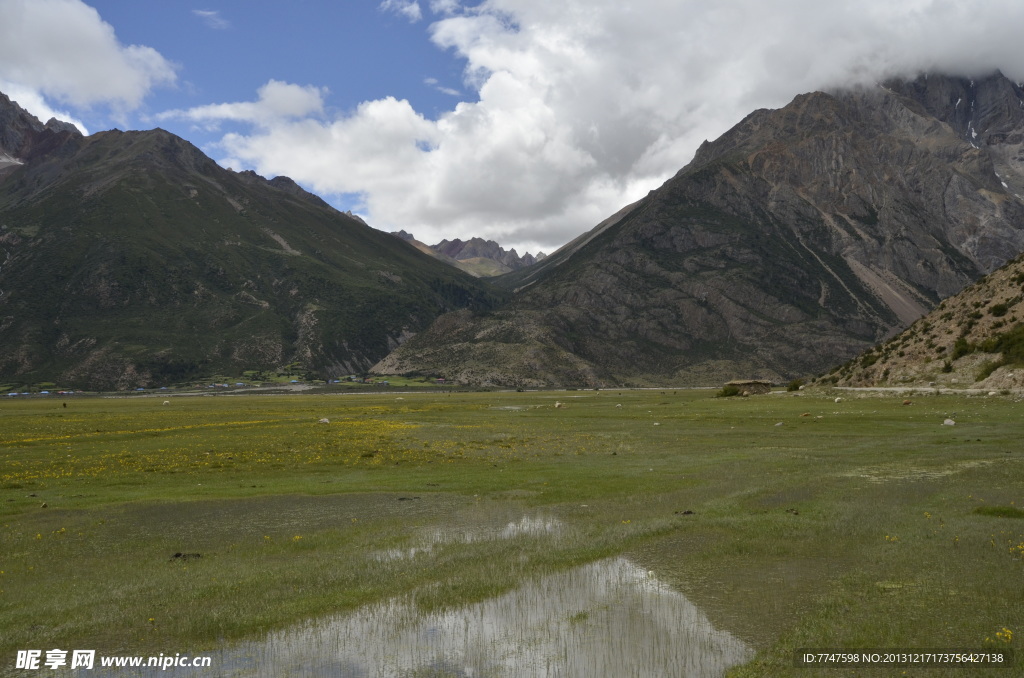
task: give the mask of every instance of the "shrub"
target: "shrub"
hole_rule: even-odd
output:
[[[991,360],[984,363],[976,376],[976,381],[981,381],[987,378],[997,369],[1007,364],[1005,360]]]
[[[1002,353],[1007,363],[1012,363],[1019,364],[1024,363],[1024,325],[1018,325],[1010,330],[994,337],[994,344],[991,348],[995,351]],[[985,343],[987,349],[992,340]]]
[[[969,343],[965,338],[961,336],[955,341],[952,355],[951,356],[951,360],[955,360],[963,356],[974,352],[976,348],[973,344]]]
[[[731,385],[726,385],[717,393],[716,393],[715,397],[731,397],[740,395],[740,390],[737,386]]]
[[[806,382],[802,379],[794,379],[788,383],[787,387],[787,391],[798,391]]]
[[[1000,303],[998,304],[994,304],[989,307],[989,313],[996,317],[1000,317],[1005,316],[1009,309],[1007,303]]]

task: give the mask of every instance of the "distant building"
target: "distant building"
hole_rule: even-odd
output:
[[[725,385],[735,387],[740,391],[741,395],[753,395],[770,393],[772,388],[772,382],[764,380],[732,380]]]

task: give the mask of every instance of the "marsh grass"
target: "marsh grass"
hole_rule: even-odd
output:
[[[423,614],[495,598],[533,579],[622,554],[682,591],[718,625],[754,645],[760,653],[734,676],[813,676],[813,670],[792,668],[792,651],[798,647],[1006,647],[1019,651],[1024,619],[1024,524],[1017,520],[1023,484],[1019,406],[1009,399],[920,396],[913,407],[901,407],[902,398],[852,398],[807,392],[717,400],[710,391],[441,394],[437,393],[173,398],[97,399],[3,401],[0,415],[0,657],[25,648],[80,647],[135,654],[208,648],[406,595]],[[523,519],[557,521],[558,529],[520,529]],[[179,553],[201,553],[199,559],[173,559]],[[956,411],[956,427],[940,425]]]
[[[974,513],[982,515],[1006,518],[1012,518],[1019,519],[1024,518],[1024,511],[1014,506],[980,506],[974,509]]]

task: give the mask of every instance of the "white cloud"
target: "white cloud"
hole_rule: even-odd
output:
[[[326,88],[295,85],[274,80],[270,80],[258,90],[258,101],[207,105],[183,111],[177,110],[164,112],[155,117],[159,120],[178,118],[189,119],[197,122],[236,121],[252,123],[265,126],[278,121],[309,116],[317,116],[323,112],[323,96],[327,94]]]
[[[456,89],[444,86],[442,86],[436,78],[426,78],[423,82],[440,92],[452,96],[461,96],[462,92]]]
[[[430,4],[429,4],[431,11],[437,14],[450,15],[456,13],[460,8],[459,0],[431,0]]]
[[[361,104],[351,116],[330,122],[307,119],[276,122],[257,133],[248,135],[230,134],[222,138],[221,147],[230,155],[222,164],[235,167],[256,166],[259,172],[268,176],[287,174],[323,193],[367,193],[371,211],[381,210],[380,200],[389,200],[410,190],[410,182],[429,171],[429,155],[420,149],[436,144],[438,138],[436,126],[414,111],[407,101],[387,98]],[[374,191],[366,191],[371,184]]]
[[[422,11],[419,4],[416,0],[383,0],[380,4],[380,8],[385,11],[393,12],[408,19],[411,22],[416,22],[422,20]]]
[[[152,48],[135,45],[126,46],[119,43],[111,26],[103,21],[95,10],[79,0],[0,0],[0,80],[35,94],[38,99],[86,107],[104,103],[121,112],[136,109],[153,87],[173,83],[176,77],[173,66]]]
[[[230,27],[230,23],[221,17],[219,11],[215,10],[200,10],[192,10],[192,13],[203,19],[204,23],[210,28],[218,30],[223,30]]]
[[[701,141],[717,137],[757,107],[779,107],[801,92],[935,69],[972,76],[997,67],[1010,77],[1024,80],[1024,41],[1016,34],[1024,21],[1024,5],[1017,0],[935,0],[836,2],[813,0],[632,0],[487,0],[471,8],[446,0],[434,0],[429,6],[439,19],[428,28],[433,42],[465,59],[465,86],[476,95],[431,121],[404,102],[390,98],[366,103],[345,115],[325,116],[320,91],[298,87],[308,98],[288,115],[262,116],[264,93],[258,103],[224,104],[189,111],[188,116],[252,121],[251,132],[226,136],[222,143],[234,166],[250,166],[265,174],[286,174],[322,193],[360,193],[369,222],[386,230],[404,228],[425,241],[480,235],[512,246],[552,249],[656,187],[689,161]],[[419,3],[387,0],[380,7],[401,13]],[[290,93],[298,93],[293,85],[267,83]]]

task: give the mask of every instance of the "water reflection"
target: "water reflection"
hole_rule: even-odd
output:
[[[703,613],[679,593],[624,558],[612,558],[540,579],[504,595],[443,613],[421,614],[405,599],[396,599],[367,607],[353,613],[271,634],[265,641],[226,650],[214,656],[212,673],[222,676],[397,678],[428,676],[491,677],[628,677],[639,676],[710,677],[723,675],[727,668],[749,659],[753,651],[732,635],[715,629]],[[172,670],[151,675],[190,675]]]
[[[534,517],[524,516],[518,520],[508,522],[502,526],[496,526],[491,528],[479,527],[470,530],[457,528],[433,528],[422,535],[417,546],[382,550],[371,555],[376,559],[382,561],[413,558],[418,555],[431,553],[436,546],[454,543],[469,543],[505,539],[511,539],[522,536],[546,536],[553,535],[560,531],[563,524],[557,519],[540,516]]]

